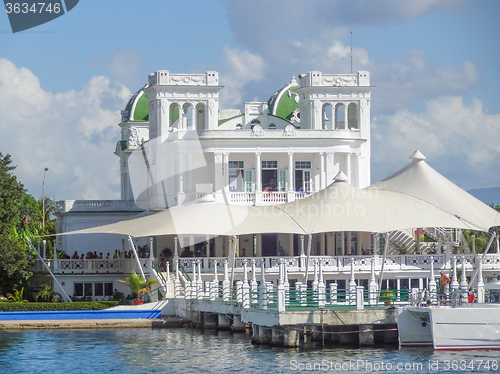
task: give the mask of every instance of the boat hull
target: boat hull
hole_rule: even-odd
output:
[[[414,307],[410,306],[397,308],[397,314],[398,332],[401,346],[422,345],[432,345],[435,350],[465,350],[488,349],[500,349],[500,304],[466,304],[454,308],[449,306],[431,307]]]

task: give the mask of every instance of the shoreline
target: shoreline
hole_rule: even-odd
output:
[[[185,319],[177,317],[165,317],[158,319],[86,319],[64,320],[12,320],[0,321],[0,331],[31,330],[66,330],[97,329],[152,328],[180,328],[190,326],[192,322]]]

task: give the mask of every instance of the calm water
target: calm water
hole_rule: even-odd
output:
[[[437,352],[427,349],[318,349],[288,349],[251,346],[248,336],[243,334],[215,333],[203,333],[197,330],[175,329],[125,329],[119,330],[48,331],[0,332],[0,373],[48,373],[53,374],[94,373],[215,373],[220,374],[229,372],[254,373],[283,373],[305,371],[328,372],[398,372],[398,363],[402,372],[442,373],[447,372],[499,372],[500,356],[497,351]],[[483,366],[487,361],[490,367]]]

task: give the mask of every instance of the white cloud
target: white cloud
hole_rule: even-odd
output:
[[[107,61],[107,66],[109,70],[111,79],[124,83],[134,82],[137,74],[143,66],[143,56],[140,51],[133,49],[127,49],[123,50],[116,50],[113,54]]]
[[[17,67],[7,59],[0,59],[0,129],[2,136],[0,151],[4,154],[11,153],[14,163],[18,165],[15,173],[29,191],[37,198],[41,196],[41,189],[44,166],[49,168],[46,178],[46,196],[56,195],[56,199],[82,199],[119,198],[118,158],[112,154],[121,133],[118,126],[119,113],[131,95],[130,91],[122,85],[113,84],[109,78],[101,76],[93,77],[78,91],[74,90],[54,94],[43,89],[37,77],[29,69]]]
[[[452,96],[438,98],[427,102],[427,110],[421,114],[416,114],[405,111],[400,111],[390,116],[380,116],[372,118],[372,158],[373,182],[387,176],[402,166],[413,151],[419,149],[428,159],[430,165],[456,182],[463,188],[485,187],[500,186],[500,176],[497,171],[500,160],[500,115],[491,115],[484,113],[481,100],[474,99],[470,105],[465,105],[461,97]]]
[[[220,76],[221,84],[225,86],[224,90],[221,93],[220,102],[221,108],[232,108],[241,103],[242,97],[242,89],[248,82],[259,81],[264,78],[264,71],[265,65],[261,57],[253,54],[247,51],[240,51],[236,49],[232,49],[225,45],[224,50],[225,57],[220,72]]]

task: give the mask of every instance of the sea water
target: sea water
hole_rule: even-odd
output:
[[[217,333],[186,329],[112,329],[108,330],[56,330],[0,331],[0,373],[47,373],[51,374],[96,373],[277,373],[304,372],[382,372],[386,373],[401,372],[441,373],[450,372],[478,372],[487,373],[500,372],[500,356],[497,351],[436,352],[428,348],[399,349],[395,348],[327,348],[315,347],[294,349],[274,348],[267,346],[253,346],[248,335],[243,334]]]

